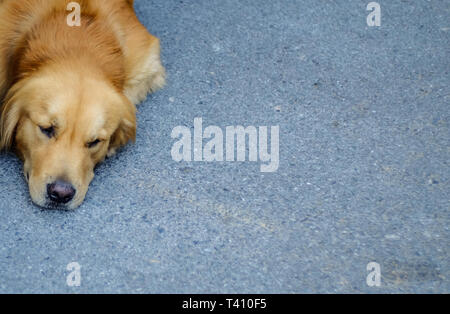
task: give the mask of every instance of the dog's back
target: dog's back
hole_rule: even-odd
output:
[[[149,90],[159,89],[164,83],[164,70],[159,61],[159,40],[154,37],[140,24],[135,15],[132,6],[133,0],[81,0],[77,1],[81,8],[81,25],[77,27],[70,27],[67,23],[67,5],[72,1],[66,0],[0,0],[0,62],[0,103],[13,83],[34,71],[36,67],[47,59],[67,58],[75,54],[81,59],[88,52],[91,57],[91,62],[99,62],[104,65],[104,70],[117,88],[124,89],[127,96],[135,104],[143,99]]]

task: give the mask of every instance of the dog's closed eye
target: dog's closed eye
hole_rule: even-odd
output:
[[[52,126],[46,128],[41,126],[39,126],[40,129],[42,133],[46,135],[49,139],[50,138],[54,137],[55,133],[55,128]]]
[[[90,148],[92,148],[98,145],[101,141],[102,140],[97,139],[97,140],[87,143],[87,147]]]

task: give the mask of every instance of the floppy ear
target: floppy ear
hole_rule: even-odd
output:
[[[13,143],[15,131],[20,118],[21,111],[19,106],[16,102],[16,97],[13,96],[6,99],[0,111],[0,151],[10,149]]]
[[[110,142],[107,155],[109,157],[115,154],[116,150],[120,147],[126,144],[129,140],[135,141],[136,133],[136,108],[126,97],[122,97],[123,99],[122,103],[121,118],[120,122],[118,127],[112,136]]]

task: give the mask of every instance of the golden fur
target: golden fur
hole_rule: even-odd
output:
[[[71,184],[77,192],[72,200],[62,207],[72,209],[80,205],[84,199],[96,165],[122,145],[135,138],[136,128],[135,105],[144,99],[147,93],[161,88],[165,81],[165,73],[160,61],[159,40],[150,34],[138,20],[133,9],[133,0],[77,0],[81,7],[81,26],[70,27],[67,23],[67,16],[70,12],[65,9],[70,0],[0,0],[0,149],[13,149],[24,162],[24,172],[29,184],[30,194],[35,203],[44,207],[55,206],[48,198],[47,187],[56,180],[63,180]]]

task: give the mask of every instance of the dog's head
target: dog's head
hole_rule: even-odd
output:
[[[135,108],[125,96],[100,75],[82,76],[83,71],[79,71],[48,68],[19,81],[9,90],[2,107],[0,121],[0,150],[13,147],[24,163],[24,172],[33,202],[42,207],[59,207],[67,209],[74,209],[83,202],[90,183],[93,178],[95,165],[103,160],[105,156],[130,140],[134,140],[136,131]]]

